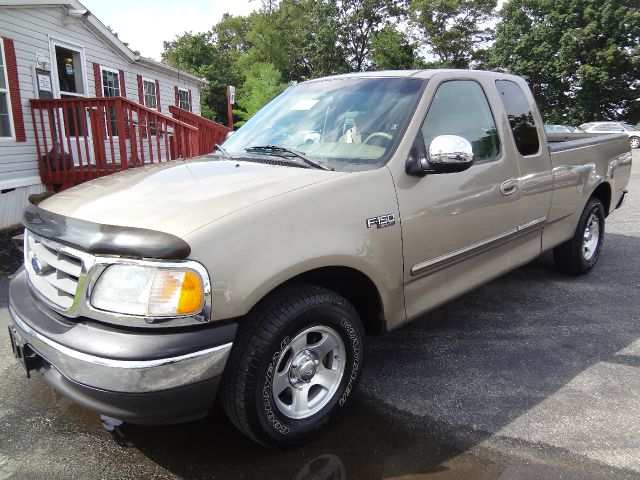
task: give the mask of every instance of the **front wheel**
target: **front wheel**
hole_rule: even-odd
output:
[[[293,445],[307,441],[326,429],[344,410],[359,380],[363,365],[363,349],[364,333],[358,314],[346,299],[326,289],[310,285],[292,285],[283,288],[268,297],[241,321],[239,333],[224,374],[220,393],[224,409],[231,420],[245,435],[266,446]]]
[[[631,148],[635,149],[640,148],[640,137],[631,137],[630,140],[630,144]]]
[[[587,273],[596,265],[603,244],[605,221],[605,211],[602,203],[599,199],[591,198],[584,209],[573,237],[553,250],[553,254],[556,265],[563,272],[574,275],[582,275]]]

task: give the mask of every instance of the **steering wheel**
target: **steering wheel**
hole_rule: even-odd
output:
[[[379,131],[378,132],[374,132],[369,135],[364,141],[363,144],[369,144],[370,140],[374,139],[375,138],[384,138],[388,142],[392,140],[393,136],[387,132]]]

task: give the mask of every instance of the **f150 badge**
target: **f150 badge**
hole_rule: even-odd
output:
[[[373,228],[374,226],[379,229],[391,226],[395,224],[395,214],[386,214],[379,216],[373,217],[366,219],[367,228]]]

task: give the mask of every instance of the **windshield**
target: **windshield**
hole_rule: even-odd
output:
[[[376,167],[384,163],[403,131],[416,102],[424,80],[411,78],[364,78],[360,77],[323,80],[300,84],[287,90],[262,109],[224,143],[224,149],[235,157],[248,157],[247,149],[257,146],[281,146],[301,152],[308,158],[327,163],[337,169],[367,169]]]

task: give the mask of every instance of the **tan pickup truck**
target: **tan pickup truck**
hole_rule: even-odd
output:
[[[264,445],[292,445],[312,438],[335,420],[348,405],[365,365],[364,335],[389,331],[551,249],[560,270],[573,275],[585,274],[595,266],[602,247],[606,216],[623,202],[632,164],[626,135],[547,135],[527,84],[520,77],[481,71],[428,70],[353,74],[314,80],[295,85],[271,102],[209,156],[131,170],[86,183],[29,205],[25,212],[25,264],[9,285],[10,334],[14,351],[27,372],[37,371],[58,391],[99,414],[110,428],[122,421],[150,424],[186,421],[206,416],[219,392],[226,413],[242,432]]]

